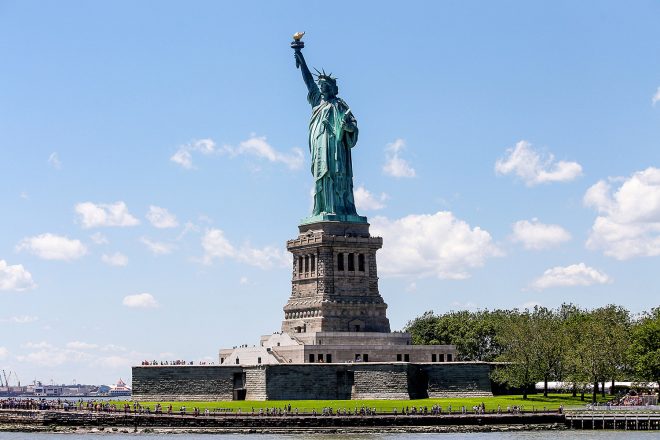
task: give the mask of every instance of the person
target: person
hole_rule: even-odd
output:
[[[300,51],[296,51],[294,56],[301,70],[303,79],[308,89],[308,101],[312,108],[312,114],[309,125],[309,146],[311,157],[311,172],[315,179],[313,216],[328,214],[344,216],[357,216],[353,193],[351,149],[357,144],[358,130],[356,120],[347,104],[337,96],[338,90],[336,79],[330,75],[319,72],[315,81]]]

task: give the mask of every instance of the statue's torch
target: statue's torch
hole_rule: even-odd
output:
[[[304,42],[301,40],[305,32],[298,32],[293,35],[293,40],[295,40],[291,42],[291,46],[294,50],[296,52],[300,52],[303,47],[304,49]],[[296,58],[296,67],[299,68],[300,64],[298,60]]]

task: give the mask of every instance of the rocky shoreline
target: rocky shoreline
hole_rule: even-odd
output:
[[[249,428],[245,427],[201,428],[177,427],[164,428],[160,427],[127,428],[113,427],[88,427],[28,425],[22,424],[0,424],[0,432],[30,432],[71,434],[214,434],[328,434],[353,434],[388,433],[456,433],[541,431],[564,430],[569,429],[562,423],[552,423],[550,424],[506,425],[477,426],[473,425],[429,426],[404,426],[353,427],[301,428],[293,426],[287,427]]]
[[[313,416],[309,415],[269,416],[238,415],[202,416],[98,412],[66,411],[0,410],[0,432],[110,433],[249,433],[253,434],[264,433],[383,433],[501,432],[516,431],[557,430],[566,429],[564,415],[547,413],[541,414],[530,413],[518,414],[463,414],[436,416],[375,415],[371,416]]]

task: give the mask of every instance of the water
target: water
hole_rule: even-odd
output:
[[[313,440],[503,440],[507,439],[518,440],[569,440],[573,439],[584,440],[650,440],[658,437],[658,431],[532,431],[523,432],[461,433],[429,434],[335,434],[331,435],[315,434],[276,435],[260,434],[118,434],[114,433],[96,434],[62,434],[40,433],[14,433],[0,432],[0,440],[52,440],[70,437],[76,440],[99,440],[100,436],[108,437],[114,440],[134,440],[139,437],[149,440],[165,439],[172,440],[208,440],[212,439],[225,440],[300,440],[309,438]]]

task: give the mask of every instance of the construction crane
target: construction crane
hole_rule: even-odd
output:
[[[8,379],[10,377],[13,375],[17,383],[17,386],[20,387],[20,380],[16,372],[10,370],[8,377],[4,369],[2,371],[4,378],[5,385],[6,387],[10,387]]]

